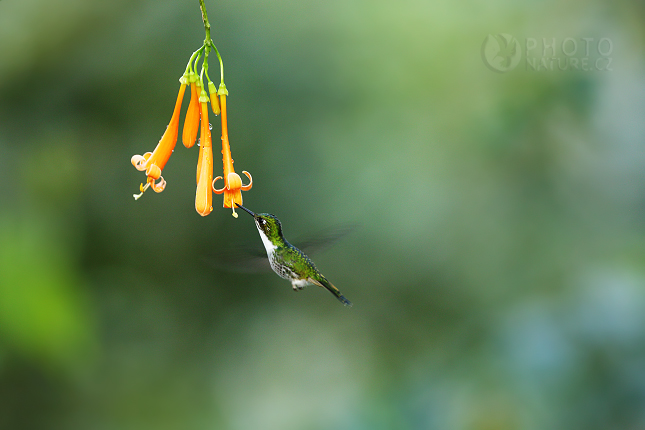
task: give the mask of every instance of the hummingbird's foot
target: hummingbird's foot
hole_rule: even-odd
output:
[[[296,280],[292,282],[292,286],[293,290],[297,292],[303,289],[307,284],[307,282],[305,280],[304,282],[301,280]]]

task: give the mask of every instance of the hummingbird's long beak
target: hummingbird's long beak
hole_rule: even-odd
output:
[[[242,209],[248,213],[255,218],[256,215],[250,210],[243,206],[239,204],[235,203],[236,206]]]

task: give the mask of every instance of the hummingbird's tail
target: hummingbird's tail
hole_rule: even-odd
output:
[[[346,306],[351,307],[352,303],[343,295],[340,292],[334,285],[329,282],[326,278],[323,277],[319,280],[312,280],[313,283],[326,289],[330,292],[342,303]]]

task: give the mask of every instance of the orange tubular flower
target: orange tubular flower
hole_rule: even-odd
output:
[[[147,180],[145,186],[141,184],[140,189],[141,193],[137,195],[133,195],[137,200],[149,186],[156,192],[159,193],[165,188],[166,182],[161,175],[163,169],[173,151],[177,140],[179,123],[179,115],[186,86],[186,84],[182,82],[171,119],[162,137],[153,152],[148,152],[142,155],[134,155],[131,159],[132,164],[139,170],[146,172]],[[160,181],[155,183],[156,179]]]
[[[252,176],[246,171],[241,172],[248,177],[250,181],[248,185],[242,185],[241,177],[234,171],[228,136],[227,123],[226,96],[227,93],[225,88],[220,87],[218,93],[220,96],[221,120],[222,128],[222,142],[223,170],[224,176],[219,176],[213,180],[212,185],[213,190],[216,194],[220,194],[224,193],[224,198],[223,207],[228,208],[232,208],[234,217],[238,217],[235,211],[235,203],[242,205],[242,196],[241,191],[247,191],[251,189],[252,185]],[[221,189],[216,189],[214,185],[218,179],[224,179],[224,187]]]
[[[195,204],[196,211],[201,215],[206,216],[213,210],[212,205],[212,190],[211,190],[213,175],[213,158],[212,141],[208,117],[208,112],[207,103],[200,101],[202,119],[201,126],[201,134],[199,155],[197,169],[197,184]]]
[[[191,91],[191,97],[185,119],[182,136],[183,143],[186,148],[190,148],[194,145],[197,135],[200,119],[200,106],[198,88],[196,82],[191,80],[195,77],[192,75],[188,78],[192,81],[190,83]]]

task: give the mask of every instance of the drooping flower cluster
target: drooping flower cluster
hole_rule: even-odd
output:
[[[249,191],[252,186],[252,177],[248,172],[242,171],[249,179],[248,185],[243,185],[240,176],[234,172],[228,135],[226,101],[228,92],[223,81],[223,71],[221,57],[212,43],[206,43],[191,56],[184,74],[180,79],[180,89],[170,122],[154,151],[132,157],[131,161],[135,168],[146,173],[146,183],[140,185],[140,194],[133,195],[135,199],[139,199],[147,189],[151,188],[158,193],[164,190],[166,182],[161,175],[163,169],[174,150],[178,136],[180,110],[186,87],[190,88],[190,101],[185,117],[182,135],[182,142],[187,149],[194,146],[199,131],[199,152],[196,177],[197,183],[195,203],[196,212],[205,217],[212,211],[212,193],[224,194],[223,207],[233,209],[233,216],[238,217],[235,211],[236,203],[242,205],[241,191]],[[208,106],[210,102],[214,115],[221,115],[223,175],[213,179],[213,154],[211,128],[208,118]],[[222,80],[218,90],[208,76],[208,54],[210,49],[214,49],[220,61]],[[199,75],[193,71],[203,54],[203,59],[201,72]],[[224,187],[219,190],[214,187],[215,182],[220,179],[224,179]],[[208,82],[208,93],[206,92],[204,84],[204,74]]]

